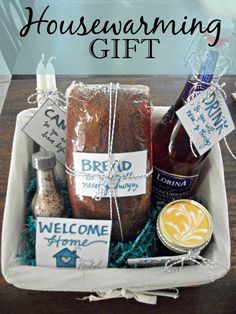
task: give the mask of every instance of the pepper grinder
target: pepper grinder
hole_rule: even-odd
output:
[[[37,175],[37,188],[36,193],[32,201],[32,210],[34,218],[41,217],[66,217],[66,211],[63,198],[60,194],[57,189],[55,180],[54,169],[56,164],[56,160],[55,156],[52,152],[46,151],[40,151],[32,155],[32,166],[36,169]]]

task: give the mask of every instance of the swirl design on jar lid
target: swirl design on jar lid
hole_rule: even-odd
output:
[[[169,248],[174,251],[179,252],[186,252],[191,249],[202,248],[206,246],[210,240],[212,235],[213,229],[213,225],[211,217],[209,213],[204,206],[195,201],[185,199],[171,202],[165,206],[159,215],[157,222],[157,229],[158,235],[162,242]]]

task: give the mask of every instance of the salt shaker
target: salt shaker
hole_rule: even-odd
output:
[[[32,201],[32,210],[34,217],[66,217],[66,211],[63,198],[58,191],[56,185],[54,172],[54,168],[56,164],[56,160],[55,156],[52,152],[44,151],[40,151],[32,155],[32,163],[33,167],[37,170],[37,190]]]

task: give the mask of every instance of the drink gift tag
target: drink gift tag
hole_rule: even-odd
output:
[[[42,217],[37,219],[36,238],[36,262],[37,266],[74,268],[81,269],[106,268],[108,263],[108,256],[110,243],[111,229],[112,222],[109,220],[90,220]]]
[[[235,127],[230,114],[226,103],[221,91],[208,88],[206,90],[185,105],[177,111],[177,115],[183,125],[191,140],[200,155],[202,155],[206,152],[217,143],[235,129]]]
[[[44,149],[53,152],[56,156],[57,160],[64,165],[65,163],[65,145],[66,137],[65,133],[66,125],[66,112],[50,99],[48,99],[39,109],[23,128],[22,131],[25,133]]]
[[[102,178],[107,174],[108,168],[108,153],[84,153],[74,152],[73,155],[75,168],[75,172],[82,174],[77,176],[76,177],[76,195],[95,197],[98,191],[102,188],[102,197],[110,197],[110,187],[112,183],[117,197],[123,197],[128,196],[141,195],[146,193],[146,180],[147,158],[147,150],[144,151],[122,153],[118,153],[112,154],[113,163],[117,161],[116,167],[113,168],[114,174],[114,181],[108,183],[108,179]],[[140,175],[139,179],[134,177]]]

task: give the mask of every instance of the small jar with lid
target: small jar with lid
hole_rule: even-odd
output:
[[[181,200],[177,200],[169,203],[163,208],[158,217],[157,222],[157,233],[159,238],[163,244],[170,252],[182,254],[187,253],[191,250],[201,250],[206,247],[210,240],[213,232],[213,224],[211,216],[207,209],[199,203],[195,201],[187,199],[183,199]]]
[[[36,169],[37,175],[37,188],[36,193],[32,201],[32,213],[35,218],[40,217],[66,217],[66,211],[63,198],[57,189],[54,172],[54,168],[56,164],[56,160],[55,156],[52,152],[46,151],[40,151],[32,155],[32,166]]]

